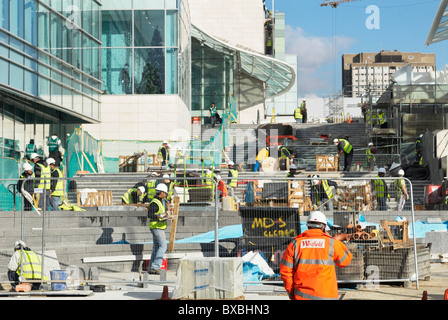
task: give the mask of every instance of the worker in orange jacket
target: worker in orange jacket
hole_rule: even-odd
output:
[[[221,178],[221,176],[220,175],[216,175],[215,178],[218,184],[218,190],[219,198],[226,197],[228,196],[228,191],[227,187]]]
[[[308,230],[295,237],[285,251],[280,266],[280,272],[282,280],[291,300],[311,300],[334,299],[338,299],[338,288],[336,276],[335,264],[341,267],[345,267],[350,264],[352,258],[352,254],[340,240],[346,235],[339,235],[333,238],[325,232],[327,223],[325,215],[319,211],[314,211],[310,213],[307,223]]]

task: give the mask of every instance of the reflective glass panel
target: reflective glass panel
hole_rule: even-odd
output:
[[[3,29],[9,30],[9,0],[0,0],[0,27],[5,28]]]
[[[164,46],[165,41],[165,18],[163,10],[135,10],[134,13],[134,45],[137,47],[145,47],[147,46],[156,47]]]
[[[102,39],[103,47],[130,47],[132,44],[132,11],[102,11]]]
[[[134,74],[135,80],[135,94],[165,94],[165,67],[164,63],[165,59],[163,49],[135,49]]]
[[[102,70],[103,90],[105,90],[107,94],[132,94],[132,49],[123,49],[117,48],[115,49],[102,49]]]

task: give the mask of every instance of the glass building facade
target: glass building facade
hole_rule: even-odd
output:
[[[73,126],[82,123],[94,123],[100,121],[101,81],[100,59],[101,3],[95,0],[0,0],[0,158],[20,159],[30,139],[43,151],[47,152],[46,138],[56,132],[63,141],[67,133],[71,133]]]
[[[179,46],[178,42],[179,18],[178,0],[109,0],[103,2],[102,13],[102,70],[103,90],[105,94],[119,95],[132,94],[179,94],[178,58]]]

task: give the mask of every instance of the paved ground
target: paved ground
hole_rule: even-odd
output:
[[[135,283],[140,279],[138,273],[120,273],[100,274],[99,280],[104,283],[106,289],[105,292],[93,292],[89,291],[83,292],[76,291],[70,292],[61,292],[60,295],[54,296],[55,292],[40,292],[42,293],[12,295],[6,291],[0,291],[0,301],[6,299],[14,299],[19,300],[26,299],[41,300],[39,299],[52,300],[156,300],[161,298],[164,286],[168,287],[169,298],[171,297],[175,286],[176,275],[174,271],[168,271],[165,283],[160,281],[160,277],[155,275],[149,276],[149,282],[144,287]],[[342,300],[346,301],[361,300],[422,300],[423,292],[427,291],[427,300],[443,300],[445,291],[448,287],[448,263],[431,263],[431,276],[429,280],[420,280],[418,290],[414,281],[410,287],[405,287],[401,285],[381,284],[377,286],[373,285],[360,285],[356,288],[341,288],[340,292]],[[261,300],[265,301],[284,300],[288,300],[282,285],[249,285],[245,287],[244,298],[245,301]]]

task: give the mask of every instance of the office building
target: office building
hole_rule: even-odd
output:
[[[100,65],[101,29],[100,2],[95,0],[45,0],[0,0],[0,177],[6,178],[11,177],[16,178],[21,170],[20,165],[27,144],[33,139],[38,149],[38,153],[48,155],[47,138],[55,132],[64,142],[68,133],[73,132],[74,126],[84,123],[99,123],[100,119],[101,88]]]
[[[367,96],[368,90],[375,96],[379,97],[390,85],[392,81],[391,75],[404,66],[410,64],[415,72],[422,72],[435,71],[435,54],[415,53],[409,53],[397,51],[383,51],[376,53],[369,53],[347,54],[342,55],[342,77],[343,95],[346,97],[356,97]]]

